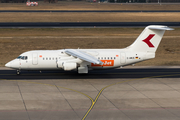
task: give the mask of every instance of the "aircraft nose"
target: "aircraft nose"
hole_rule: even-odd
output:
[[[9,62],[5,64],[5,67],[11,67],[11,63]]]

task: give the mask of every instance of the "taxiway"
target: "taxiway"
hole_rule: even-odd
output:
[[[0,22],[0,28],[63,28],[80,27],[84,28],[88,27],[92,28],[99,27],[130,27],[144,27],[150,25],[164,25],[174,27],[178,27],[180,26],[180,22]]]
[[[23,71],[21,75],[17,76],[15,71],[10,69],[1,68],[0,73],[0,119],[11,120],[60,120],[58,119],[67,120],[85,120],[111,120],[109,119],[118,120],[158,120],[180,120],[180,67],[134,67],[136,68],[126,67],[128,68],[99,71],[92,71],[87,75],[79,75],[75,72],[51,71],[43,71],[40,73],[37,71]]]

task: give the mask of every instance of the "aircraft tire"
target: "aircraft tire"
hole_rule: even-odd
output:
[[[19,75],[20,75],[20,69],[19,71],[18,69],[16,74]]]

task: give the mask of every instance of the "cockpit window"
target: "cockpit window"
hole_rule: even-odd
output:
[[[24,60],[24,56],[22,56],[21,59]]]
[[[26,56],[18,56],[17,59],[27,60],[29,58]]]
[[[18,56],[17,59],[21,59],[22,56]]]

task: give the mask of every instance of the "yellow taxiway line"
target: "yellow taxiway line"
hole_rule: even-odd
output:
[[[104,89],[105,90],[107,88],[112,86],[115,85],[128,82],[132,81],[145,79],[150,78],[164,77],[169,76],[179,76],[180,74],[175,74],[171,75],[167,75],[155,76],[140,78],[136,79],[132,79],[123,81],[108,85],[109,86],[106,86],[100,90],[95,99],[96,100],[93,100],[92,104],[93,103],[82,119],[82,120],[86,120],[85,119],[92,109],[100,96]]]

